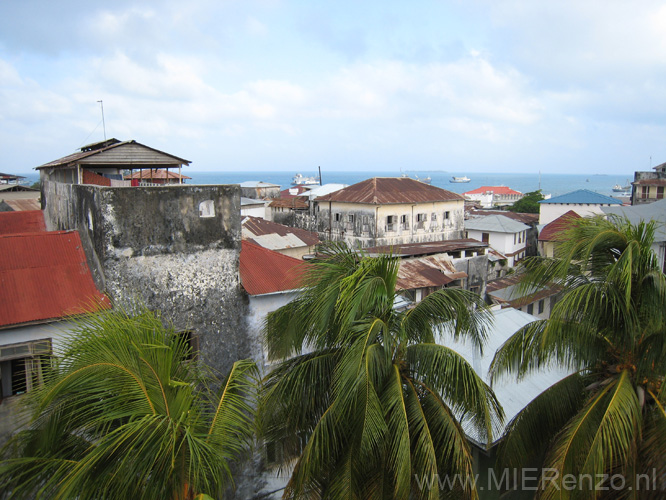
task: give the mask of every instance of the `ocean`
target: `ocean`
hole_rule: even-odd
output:
[[[413,178],[417,176],[423,178],[430,176],[432,185],[458,193],[462,193],[483,186],[506,186],[523,193],[534,191],[541,187],[543,193],[556,196],[579,189],[586,189],[609,196],[619,194],[612,192],[612,187],[617,184],[624,185],[633,180],[633,173],[625,175],[616,175],[596,174],[590,175],[556,174],[480,173],[429,171],[406,171],[403,172]],[[182,173],[192,178],[186,184],[221,184],[240,183],[246,181],[262,181],[280,185],[284,189],[291,186],[292,178],[296,172],[276,171],[228,171],[212,172],[190,171],[184,168]],[[334,171],[328,172],[324,170],[322,174],[323,183],[332,183],[353,184],[372,177],[399,177],[401,172],[355,171]],[[457,184],[448,182],[452,176],[466,176],[472,180],[468,183]],[[38,173],[25,174],[30,184],[38,180]],[[300,171],[305,176],[317,176],[317,171]]]

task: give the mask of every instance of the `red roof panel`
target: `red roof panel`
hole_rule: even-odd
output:
[[[249,295],[258,295],[293,290],[299,288],[305,262],[259,246],[244,240],[242,244],[240,259],[240,275],[242,284]]]
[[[555,241],[559,233],[569,228],[572,220],[578,219],[582,218],[579,214],[572,210],[570,210],[564,214],[543,227],[538,237],[538,241]]]
[[[60,231],[25,234],[0,235],[0,327],[11,325],[42,321],[109,308],[111,304],[107,297],[97,290],[89,270],[78,232],[74,231]]]
[[[5,235],[22,233],[45,232],[46,228],[43,211],[39,210],[24,210],[20,211],[0,212],[0,235]],[[0,254],[1,259],[2,254]]]
[[[490,192],[500,195],[518,195],[522,194],[522,193],[505,186],[483,186],[476,189],[463,193],[463,195],[476,194],[482,194]]]

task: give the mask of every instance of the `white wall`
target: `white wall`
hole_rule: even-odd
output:
[[[544,225],[549,223],[563,215],[569,211],[572,210],[582,217],[598,215],[604,215],[601,209],[602,206],[606,207],[613,205],[607,204],[602,205],[598,204],[568,204],[546,203],[540,203],[540,209],[539,224]]]
[[[497,251],[507,256],[509,266],[513,267],[516,261],[520,258],[520,254],[525,252],[526,246],[526,230],[518,233],[504,233],[466,229],[468,237],[482,241],[482,233],[489,233],[488,245]],[[516,235],[515,239],[516,243],[514,245],[514,234]]]
[[[240,213],[242,217],[247,216],[251,216],[268,220],[270,219],[267,216],[267,212],[270,212],[265,205],[248,205],[241,208]]]

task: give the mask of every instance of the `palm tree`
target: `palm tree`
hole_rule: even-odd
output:
[[[597,498],[602,491],[593,487],[604,474],[619,475],[611,486],[607,481],[599,487],[608,489],[603,498],[661,498],[664,491],[653,491],[664,486],[666,463],[663,452],[666,441],[666,386],[663,382],[666,371],[666,281],[652,248],[655,226],[653,222],[632,225],[627,219],[598,217],[571,221],[572,227],[563,234],[554,259],[534,258],[526,262],[527,284],[537,286],[554,281],[564,287],[564,295],[553,309],[550,319],[532,323],[519,331],[498,350],[491,367],[493,378],[514,373],[520,378],[553,362],[566,367],[573,373],[552,386],[536,398],[510,422],[500,453],[503,465],[521,467],[538,459],[547,470],[539,498]],[[567,490],[576,479],[580,481],[573,490]],[[570,473],[569,485],[563,482]]]
[[[232,483],[230,465],[245,448],[254,432],[252,402],[255,389],[255,365],[249,361],[237,361],[224,379],[217,379],[196,361],[185,337],[163,327],[161,320],[151,312],[143,311],[132,317],[123,312],[100,313],[82,320],[67,340],[61,357],[55,361],[51,374],[44,386],[28,396],[27,409],[32,417],[30,427],[16,436],[4,450],[4,460],[0,464],[0,490],[9,496],[21,498],[123,499],[138,498],[190,499],[204,495],[221,496]]]
[[[434,341],[441,323],[455,323],[454,336],[467,336],[480,347],[484,338],[487,314],[478,295],[457,288],[437,291],[404,313],[394,308],[399,260],[391,256],[363,257],[344,246],[334,246],[309,265],[305,273],[305,287],[299,297],[268,316],[264,335],[270,360],[281,360],[266,377],[261,412],[264,436],[269,446],[280,445],[284,463],[294,467],[283,497],[287,498],[438,498],[442,495],[476,497],[475,487],[463,480],[472,476],[472,454],[458,418],[464,418],[469,428],[489,437],[495,423],[503,413],[489,386],[478,377],[471,366],[453,350]],[[436,479],[457,474],[462,481],[441,492]]]

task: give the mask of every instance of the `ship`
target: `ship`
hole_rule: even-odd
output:
[[[616,184],[612,187],[612,191],[615,192],[625,192],[633,190],[631,185],[627,180],[627,184],[624,186],[619,185],[621,184]]]
[[[451,178],[449,182],[452,183],[468,183],[472,180],[466,176],[460,177],[455,177],[455,176]]]
[[[292,185],[298,186],[301,185],[316,185],[320,183],[319,178],[311,176],[304,176],[298,172],[292,179]]]

